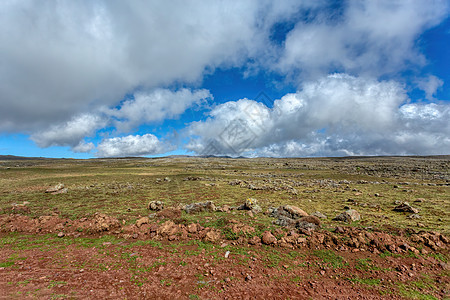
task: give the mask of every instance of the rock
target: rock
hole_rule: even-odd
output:
[[[262,243],[268,245],[275,244],[277,241],[276,237],[269,231],[265,231],[263,234],[262,239]]]
[[[318,211],[315,212],[310,215],[313,216],[317,217],[321,219],[327,219],[327,216],[322,213]]]
[[[120,223],[118,219],[114,218],[102,213],[95,213],[94,215],[93,222],[94,224],[93,229],[98,232],[104,231],[108,231],[112,229],[120,227]]]
[[[159,211],[163,209],[164,208],[164,204],[160,201],[153,201],[149,202],[149,203],[147,207],[150,210],[155,211]]]
[[[67,189],[64,188],[64,184],[60,183],[56,184],[58,185],[49,188],[44,192],[54,194],[63,193],[67,192]]]
[[[304,216],[308,216],[308,214],[304,211],[298,207],[296,206],[289,205],[285,205],[283,208],[283,210],[290,214],[292,219],[296,219]]]
[[[166,177],[165,176],[164,181],[169,182],[172,180],[168,177]]]
[[[59,232],[57,236],[60,238],[64,237],[66,235],[62,232]]]
[[[333,220],[338,221],[348,222],[355,221],[359,221],[360,219],[360,215],[357,211],[353,209],[350,209],[340,214],[333,219]]]
[[[136,226],[138,227],[140,227],[144,224],[148,224],[150,221],[149,217],[143,217],[139,218],[136,222]]]
[[[261,238],[257,236],[253,236],[248,242],[249,242],[249,244],[253,245],[257,245],[261,243]]]
[[[165,235],[170,236],[175,235],[179,230],[179,228],[173,221],[169,220],[160,225],[157,232],[161,235]]]
[[[212,230],[208,232],[207,232],[205,237],[205,241],[214,242],[218,242],[216,241],[220,240],[221,236],[220,232],[216,230]]]
[[[425,199],[423,198],[418,198],[413,202],[420,203],[425,202]]]
[[[31,213],[31,212],[30,208],[23,204],[13,204],[11,209],[11,213],[16,214],[27,214]]]
[[[188,232],[191,233],[196,233],[198,232],[198,228],[197,224],[193,223],[192,223],[188,225],[187,228]]]
[[[251,198],[247,198],[245,202],[245,208],[252,211],[254,213],[258,213],[262,211],[261,207],[258,204],[258,203],[257,199]]]
[[[419,219],[422,217],[420,215],[416,214],[411,214],[411,215],[407,217],[410,219]]]
[[[202,202],[190,204],[185,206],[184,208],[185,212],[191,214],[189,213],[208,212],[213,212],[217,209],[212,201],[205,201],[207,202]]]
[[[419,210],[410,206],[408,202],[404,202],[394,208],[393,210],[399,212],[407,212],[415,214],[419,213]]]
[[[303,233],[309,234],[313,231],[318,227],[320,227],[321,222],[320,222],[319,218],[318,218],[314,216],[307,216],[301,218],[295,222],[295,228],[299,230]]]
[[[295,222],[296,221],[292,219],[285,216],[279,216],[274,222],[273,220],[273,224],[284,227],[293,225]]]
[[[335,228],[334,232],[337,233],[341,234],[345,233],[344,229],[341,227],[339,226]]]

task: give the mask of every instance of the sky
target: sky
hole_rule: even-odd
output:
[[[220,155],[254,157],[299,157],[377,155],[450,155],[450,0],[365,0],[357,1],[291,0],[193,1],[94,0],[88,1],[7,0],[0,2],[0,155],[78,158],[183,155]]]

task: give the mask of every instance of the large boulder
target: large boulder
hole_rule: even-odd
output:
[[[333,219],[333,220],[337,221],[350,222],[355,221],[359,221],[360,219],[360,213],[353,209],[350,209],[340,214]]]

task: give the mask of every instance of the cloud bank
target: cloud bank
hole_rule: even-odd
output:
[[[246,98],[216,106],[203,119],[191,124],[183,131],[189,141],[185,148],[200,154],[210,143],[218,154],[250,152],[254,155],[288,156],[309,155],[396,154],[442,154],[448,144],[448,103],[436,99],[436,92],[446,84],[442,78],[421,71],[429,62],[418,43],[422,34],[447,19],[450,12],[448,0],[394,1],[390,0],[342,1],[210,1],[206,4],[196,1],[178,1],[167,3],[155,1],[48,1],[42,2],[13,0],[0,3],[0,133],[26,133],[40,147],[65,146],[76,152],[87,152],[102,156],[141,155],[164,153],[170,146],[155,135],[136,135],[135,130],[141,126],[178,118],[188,109],[213,99],[214,93],[201,87],[205,75],[214,75],[215,70],[237,68],[246,76],[264,73],[277,84],[290,84],[299,90],[276,101],[273,108]],[[408,103],[418,101],[407,96],[407,92],[420,88],[425,94],[424,103]],[[411,73],[416,79],[413,83],[403,78],[404,73]],[[232,130],[250,131],[242,135],[230,134]],[[132,145],[138,145],[146,150],[138,151]]]
[[[450,106],[446,104],[411,104],[402,85],[394,81],[380,81],[342,74],[333,74],[316,81],[305,83],[297,93],[289,94],[274,102],[273,109],[253,100],[244,99],[234,102],[228,102],[220,105],[211,111],[209,118],[204,121],[192,123],[189,128],[189,136],[195,136],[186,147],[192,151],[203,154],[246,155],[279,156],[318,156],[396,154],[418,154],[422,153],[445,154],[450,146]]]

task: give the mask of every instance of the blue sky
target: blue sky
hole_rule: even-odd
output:
[[[8,1],[0,5],[0,154],[25,156],[90,158],[94,157],[161,156],[170,154],[294,157],[363,155],[423,155],[450,154],[450,50],[450,5],[448,1],[235,1],[181,1],[176,4],[159,1],[106,1]]]

